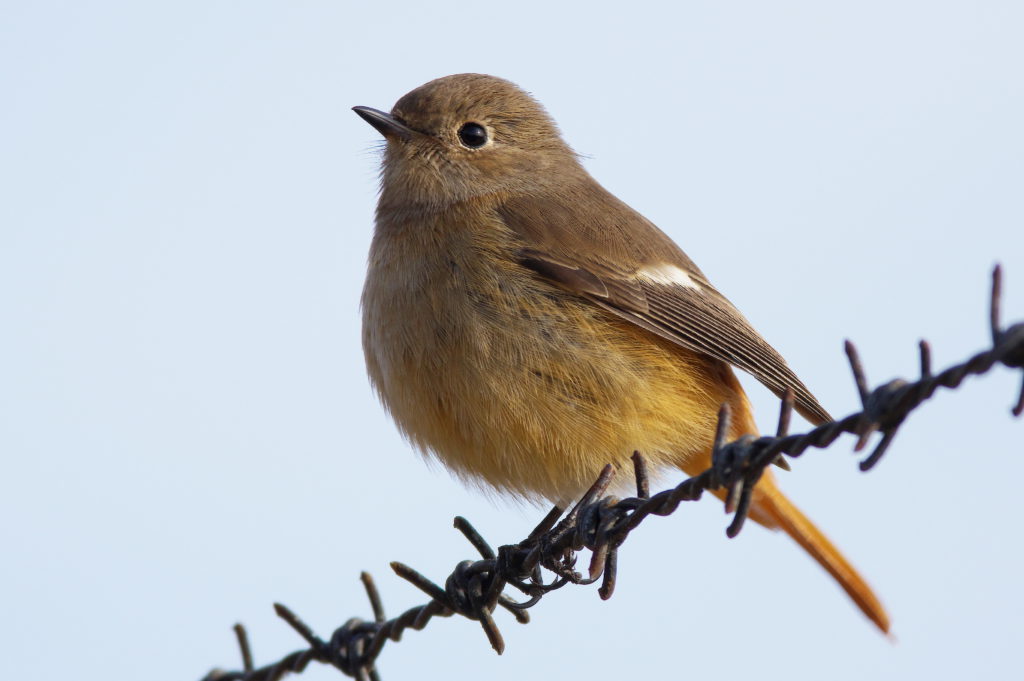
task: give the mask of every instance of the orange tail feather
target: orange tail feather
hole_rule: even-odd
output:
[[[776,486],[772,477],[765,475],[757,486],[752,506],[760,512],[756,515],[766,515],[772,520],[771,524],[785,531],[833,577],[863,612],[882,632],[889,633],[890,619],[884,607],[869,585],[831,542]]]
[[[766,470],[755,488],[749,513],[750,519],[772,529],[783,529],[833,577],[868,618],[882,631],[888,634],[891,621],[884,607],[869,585],[831,542],[778,488],[770,470]],[[723,363],[720,370],[720,379],[729,389],[727,397],[732,407],[730,439],[735,439],[748,433],[756,437],[759,432],[746,396],[734,374]],[[711,451],[701,456],[689,458],[679,466],[692,477],[711,465]],[[717,490],[714,495],[724,500],[726,490]]]

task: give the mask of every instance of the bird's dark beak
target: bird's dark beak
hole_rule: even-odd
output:
[[[390,139],[394,138],[404,141],[409,141],[413,135],[414,131],[391,115],[387,113],[368,107],[362,106],[356,106],[351,109],[381,133],[386,138]]]

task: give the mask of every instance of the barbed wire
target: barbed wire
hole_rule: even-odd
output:
[[[882,434],[877,446],[858,465],[863,472],[872,469],[884,455],[907,416],[940,388],[956,389],[967,376],[984,374],[998,364],[1022,370],[1022,387],[1012,412],[1015,417],[1024,413],[1024,322],[1001,328],[1002,269],[997,265],[993,270],[990,303],[991,348],[937,374],[932,373],[930,347],[926,341],[919,342],[920,378],[915,381],[896,379],[870,390],[861,361],[853,343],[846,341],[846,351],[863,409],[837,421],[827,422],[803,434],[788,434],[794,401],[791,391],[783,397],[775,436],[745,436],[726,444],[730,415],[727,404],[720,409],[710,468],[666,491],[650,496],[646,462],[638,452],[632,455],[638,495],[624,499],[604,495],[616,471],[608,464],[590,489],[563,518],[563,509],[553,508],[524,541],[493,549],[465,518],[457,517],[454,524],[479,553],[482,559],[461,561],[441,586],[403,563],[391,562],[392,569],[432,599],[388,620],[372,577],[365,572],[360,575],[373,611],[373,621],[351,618],[324,641],[288,607],[275,603],[275,610],[309,645],[269,665],[255,669],[246,632],[241,623],[234,626],[244,664],[241,671],[212,670],[202,681],[276,681],[288,673],[301,673],[312,661],[330,665],[358,681],[380,681],[375,664],[387,640],[398,641],[407,629],[422,630],[433,617],[448,617],[457,614],[479,622],[493,649],[500,654],[504,649],[503,639],[492,614],[500,606],[521,623],[529,622],[528,610],[549,593],[570,584],[590,584],[602,580],[597,592],[603,600],[610,598],[615,588],[618,550],[632,530],[650,515],[665,516],[674,512],[682,502],[699,500],[705,491],[727,489],[726,510],[734,515],[725,533],[734,538],[744,526],[755,485],[769,464],[785,465],[783,456],[799,457],[809,448],[827,448],[845,432],[858,437],[853,451],[862,451],[875,433]],[[577,553],[585,548],[592,553],[586,574],[576,571]],[[527,597],[518,602],[505,593],[508,586]]]

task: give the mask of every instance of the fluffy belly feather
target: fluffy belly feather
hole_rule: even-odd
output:
[[[364,348],[372,383],[404,434],[420,449],[435,456],[460,477],[532,499],[566,503],[588,487],[606,463],[624,467],[633,451],[640,450],[655,464],[682,466],[709,451],[719,404],[738,397],[726,388],[736,384],[728,366],[684,350],[619,320],[595,306],[552,287],[511,262],[504,272],[486,273],[449,263],[447,267],[425,268],[419,277],[388,277],[372,267],[364,296]]]

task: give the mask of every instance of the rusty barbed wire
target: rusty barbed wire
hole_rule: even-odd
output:
[[[481,555],[481,560],[460,562],[442,587],[405,564],[392,562],[392,569],[432,599],[388,620],[372,577],[367,573],[360,574],[373,612],[373,621],[351,618],[325,641],[285,605],[274,604],[275,612],[305,640],[309,647],[292,653],[270,665],[255,668],[244,626],[234,626],[244,665],[240,671],[212,670],[202,681],[276,681],[288,673],[301,673],[312,661],[330,665],[358,681],[380,681],[375,663],[387,640],[398,641],[407,629],[422,630],[432,618],[458,614],[479,622],[493,649],[500,654],[505,645],[492,615],[498,606],[510,612],[520,624],[530,621],[526,610],[536,605],[546,594],[570,584],[590,584],[602,580],[597,592],[603,600],[611,597],[615,587],[618,550],[633,529],[650,515],[665,516],[674,512],[682,502],[699,500],[705,491],[727,489],[726,510],[734,516],[725,533],[732,538],[740,532],[749,510],[753,488],[769,464],[786,466],[784,456],[799,457],[809,448],[827,448],[845,432],[858,437],[853,451],[862,451],[875,433],[882,434],[877,446],[858,465],[863,472],[875,466],[888,449],[906,417],[940,388],[956,389],[967,376],[984,374],[998,364],[1024,369],[1024,322],[1001,328],[1001,267],[993,269],[990,303],[991,348],[937,374],[932,373],[930,347],[926,341],[919,342],[920,378],[914,382],[897,378],[870,391],[860,358],[852,342],[846,341],[846,350],[863,410],[797,435],[787,433],[793,409],[793,393],[783,396],[776,436],[745,436],[726,444],[730,413],[726,404],[720,410],[710,469],[651,497],[645,459],[637,452],[632,456],[638,496],[624,499],[604,495],[616,471],[608,464],[590,489],[563,518],[563,509],[553,508],[523,542],[493,549],[466,519],[457,516],[454,525]],[[576,571],[577,553],[586,548],[592,555],[585,576]],[[1024,413],[1024,370],[1018,400],[1011,410],[1015,417]],[[509,586],[526,596],[521,603],[504,594]],[[544,571],[553,575],[546,583]]]

